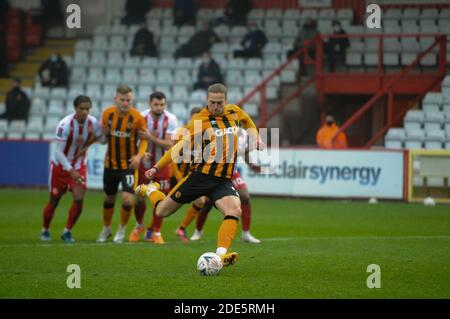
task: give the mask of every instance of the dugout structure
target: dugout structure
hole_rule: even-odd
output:
[[[409,170],[408,201],[411,202],[422,202],[424,198],[430,196],[438,203],[450,203],[450,150],[409,150]]]

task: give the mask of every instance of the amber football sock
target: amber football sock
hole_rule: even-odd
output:
[[[127,225],[131,214],[131,209],[133,208],[132,206],[128,206],[122,205],[121,210],[121,225]]]
[[[114,204],[104,203],[103,214],[104,226],[110,226],[112,221],[112,217],[114,212]]]
[[[234,239],[238,224],[238,219],[237,217],[228,215],[224,219],[219,230],[218,235],[217,248],[222,247],[228,250],[230,247],[233,239]]]
[[[198,208],[194,203],[188,210],[186,215],[181,224],[181,227],[185,229],[198,215],[201,209],[202,208]]]

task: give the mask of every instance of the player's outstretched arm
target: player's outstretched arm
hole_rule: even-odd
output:
[[[245,111],[240,108],[237,109],[241,122],[246,130],[246,131],[250,137],[249,141],[251,145],[249,145],[250,150],[257,149],[257,150],[261,150],[265,149],[265,145],[261,138],[259,134],[258,129],[251,118]]]

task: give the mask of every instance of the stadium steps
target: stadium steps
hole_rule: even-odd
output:
[[[27,55],[24,62],[20,62],[14,66],[11,72],[11,76],[20,78],[22,81],[22,87],[34,87],[36,77],[40,66],[52,53],[57,52],[63,56],[72,56],[73,54],[76,41],[71,39],[48,39],[45,43],[43,47],[38,48]],[[0,86],[0,103],[1,101],[1,97],[3,93],[3,86]],[[10,87],[10,79],[7,79],[8,83],[8,91]]]

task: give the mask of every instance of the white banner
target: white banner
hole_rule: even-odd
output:
[[[371,197],[391,199],[403,199],[404,165],[403,152],[383,151],[355,151],[345,150],[339,151],[317,150],[304,150],[280,149],[279,158],[279,165],[272,167],[273,174],[257,174],[253,172],[244,164],[240,164],[240,171],[252,194],[271,195],[317,197],[355,198],[367,198]],[[103,189],[103,175],[106,146],[96,143],[89,148],[87,166],[87,185],[89,189]],[[50,157],[54,149],[54,143],[50,143]],[[264,156],[258,158],[264,163]]]
[[[98,143],[96,143],[89,147],[88,151],[87,166],[87,187],[90,189],[103,189],[103,180],[104,162],[107,145],[103,145]]]
[[[349,151],[306,150],[295,150],[281,149],[279,165],[272,167],[273,174],[257,174],[248,169],[246,165],[241,165],[242,176],[252,194],[316,197],[361,198],[368,198],[373,197],[380,198],[403,199],[403,188],[404,164],[402,152],[380,151]]]

